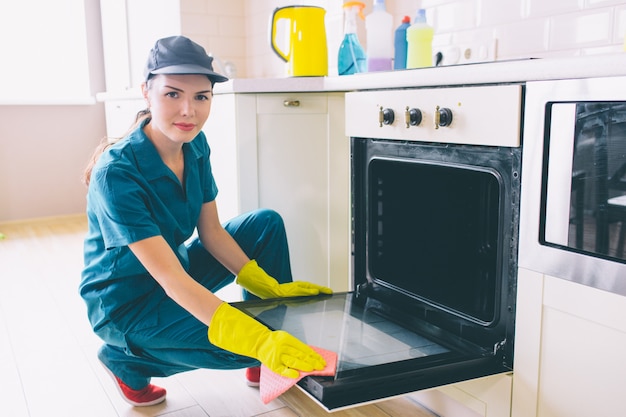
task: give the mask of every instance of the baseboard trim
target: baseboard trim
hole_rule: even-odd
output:
[[[86,221],[86,213],[78,213],[76,214],[72,214],[55,216],[24,219],[5,221],[0,221],[0,229],[3,226],[16,226],[30,224],[50,224],[61,223],[71,221]]]

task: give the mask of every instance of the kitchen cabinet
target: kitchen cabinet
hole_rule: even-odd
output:
[[[525,269],[519,269],[515,360],[514,365],[515,373],[513,389],[512,417],[560,417],[615,416],[624,414],[625,403],[623,390],[626,385],[626,361],[623,356],[626,343],[626,297]]]
[[[256,95],[238,94],[220,94],[213,97],[210,115],[203,129],[211,150],[211,165],[219,192],[216,200],[220,219],[224,221],[245,212],[258,208],[257,163],[256,116]]]
[[[506,417],[510,415],[513,374],[509,373],[486,377],[454,384],[430,390],[423,391],[413,394],[413,398],[439,416],[452,417]]]
[[[111,92],[124,91],[139,86],[144,79],[143,72],[148,52],[159,38],[181,34],[180,0],[108,0],[100,2],[105,78],[107,91]]]
[[[294,280],[304,280],[331,287],[336,291],[348,291],[350,274],[350,232],[349,141],[344,132],[344,93],[304,93],[218,94],[214,96],[211,115],[204,129],[212,151],[211,162],[219,189],[217,202],[221,220],[225,220],[237,214],[261,207],[274,209],[283,216],[288,236]]]
[[[134,98],[130,99],[122,99],[106,100],[104,103],[106,119],[106,126],[107,136],[111,138],[118,138],[122,137],[126,134],[133,124],[139,111],[146,109],[147,105],[143,98]]]

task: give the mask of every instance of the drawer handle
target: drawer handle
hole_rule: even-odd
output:
[[[284,107],[299,107],[300,105],[300,101],[298,100],[285,100],[283,103]]]

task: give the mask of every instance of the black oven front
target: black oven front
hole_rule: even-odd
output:
[[[472,113],[464,108],[484,91],[500,93],[491,87],[457,89],[453,101],[441,101],[431,107],[437,111],[448,109],[446,126],[430,124],[434,119],[422,109],[422,130],[410,128],[410,117],[385,123],[393,109],[380,104],[390,93],[353,93],[346,104],[356,103],[380,117],[367,133],[355,131],[351,137],[352,233],[352,291],[313,298],[270,300],[240,303],[238,307],[272,328],[287,330],[309,344],[338,352],[338,365],[335,377],[306,377],[298,384],[329,411],[405,393],[513,370],[513,354],[521,157],[519,130],[521,91],[520,85],[504,87],[515,116],[502,132],[502,146],[495,144],[497,131],[477,132],[487,138],[471,143],[456,143],[455,136],[465,131],[465,141],[477,134],[471,127]],[[394,113],[410,110],[410,96],[404,91],[399,93],[406,102]],[[426,134],[431,141],[397,138],[407,134]],[[348,132],[352,125],[348,114]]]
[[[426,320],[453,338],[463,338],[487,350],[499,351],[505,364],[510,367],[512,352],[505,353],[511,345],[506,346],[506,329],[511,327],[513,317],[518,228],[521,149],[517,148],[406,142],[352,138],[354,222],[354,259],[353,267],[357,292],[382,300],[410,316]]]

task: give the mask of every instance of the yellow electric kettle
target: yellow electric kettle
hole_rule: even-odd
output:
[[[287,63],[287,76],[328,76],[328,56],[325,24],[324,20],[326,11],[322,7],[310,6],[297,6],[293,5],[275,9],[271,18],[270,33],[270,40],[272,48],[277,55]],[[288,37],[289,43],[285,51],[280,49],[276,43],[277,23],[284,19],[290,35]]]

